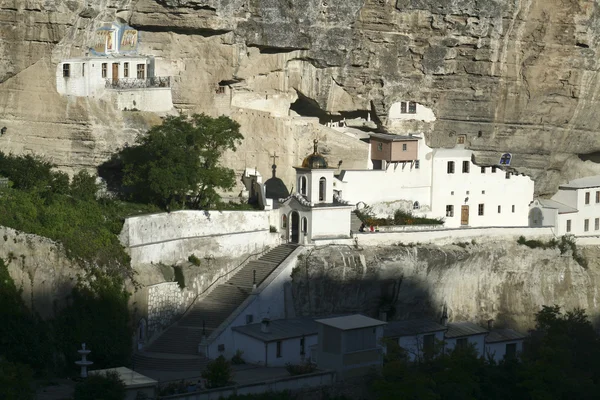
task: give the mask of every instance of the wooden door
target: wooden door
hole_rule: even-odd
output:
[[[461,225],[468,225],[469,223],[469,206],[465,205],[464,204],[461,208]]]
[[[113,82],[119,81],[118,80],[118,73],[119,67],[118,63],[113,63],[112,66],[112,78]]]

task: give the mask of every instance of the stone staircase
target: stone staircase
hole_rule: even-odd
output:
[[[355,212],[352,212],[351,215],[351,231],[355,233],[359,232],[359,229],[362,223],[362,222],[358,217]]]
[[[144,351],[134,355],[134,366],[136,370],[185,371],[196,370],[201,371],[208,361],[205,357],[198,355],[198,346],[204,333],[207,337],[223,323],[252,293],[254,274],[256,270],[256,283],[258,287],[297,247],[297,245],[283,244],[269,251],[257,260],[251,261],[241,268],[226,282],[217,286],[206,297],[195,303],[185,315],[175,324],[170,327]]]

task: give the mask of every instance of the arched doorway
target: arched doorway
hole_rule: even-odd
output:
[[[539,208],[535,207],[530,210],[529,215],[529,226],[532,227],[541,227],[543,222],[543,216],[542,212]]]
[[[298,212],[296,211],[292,211],[290,217],[290,227],[291,231],[290,240],[291,243],[299,243],[300,233],[300,217]]]

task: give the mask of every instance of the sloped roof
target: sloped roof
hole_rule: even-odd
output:
[[[307,318],[297,318],[295,319],[282,319],[269,321],[269,333],[265,333],[261,331],[261,323],[257,323],[234,327],[232,329],[237,332],[244,334],[264,342],[270,342],[318,334],[318,325],[313,319]]]
[[[578,210],[574,208],[559,202],[549,199],[538,199],[539,202],[543,207],[548,208],[557,209],[559,214],[578,212]]]
[[[595,176],[586,177],[573,180],[565,184],[559,186],[559,189],[579,189],[596,187],[600,187],[600,174]]]
[[[497,329],[499,330],[494,330],[489,333],[486,337],[485,342],[488,343],[494,343],[510,341],[516,341],[526,339],[527,335],[517,332],[511,329]]]
[[[371,133],[368,135],[372,138],[380,139],[388,141],[405,141],[409,140],[414,141],[422,139],[420,136],[414,135],[400,135],[381,133]]]
[[[342,330],[348,330],[372,327],[375,326],[385,325],[386,322],[375,319],[359,314],[337,317],[316,320],[316,322],[329,326]]]
[[[490,331],[473,323],[469,322],[458,322],[456,323],[448,323],[448,329],[445,334],[445,338],[455,338],[475,335],[486,334]]]
[[[422,334],[447,330],[448,328],[428,318],[420,319],[398,321],[389,321],[384,330],[384,337],[392,337],[411,336],[419,334]]]

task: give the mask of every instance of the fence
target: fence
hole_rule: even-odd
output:
[[[171,87],[171,77],[152,77],[144,79],[131,78],[107,79],[105,87],[111,89],[131,89],[150,88],[154,88],[159,87],[166,88]]]

